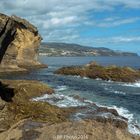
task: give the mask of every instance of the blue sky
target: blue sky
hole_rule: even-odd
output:
[[[0,12],[10,15],[14,14],[22,17],[28,20],[38,27],[39,31],[43,38],[43,41],[48,42],[58,42],[77,43],[83,45],[91,46],[96,47],[105,47],[117,50],[128,51],[136,52],[140,54],[140,0],[0,0]]]

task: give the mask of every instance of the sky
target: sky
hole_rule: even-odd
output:
[[[105,47],[116,50],[129,51],[135,52],[140,54],[140,0],[0,0],[0,12],[9,15],[15,15],[19,16],[28,20],[32,23],[38,28],[39,32],[42,36],[44,42],[58,42],[75,43],[88,46],[99,47]]]

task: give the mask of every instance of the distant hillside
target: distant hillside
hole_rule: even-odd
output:
[[[135,53],[126,52],[116,51],[106,48],[102,47],[99,48],[84,46],[76,44],[60,43],[42,43],[40,49],[40,55],[53,56],[139,56]]]

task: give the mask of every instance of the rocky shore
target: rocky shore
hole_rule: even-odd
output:
[[[98,78],[103,80],[107,80],[122,82],[135,82],[139,80],[140,80],[140,70],[136,70],[129,67],[120,67],[115,65],[107,66],[102,66],[96,63],[96,62],[92,62],[88,64],[83,66],[75,66],[63,67],[55,71],[56,74],[69,75],[74,75],[83,77],[87,77],[92,79],[96,79]]]
[[[85,137],[89,140],[107,139],[109,140],[113,139],[134,140],[138,140],[139,137],[130,134],[127,130],[127,119],[123,118],[119,116],[116,110],[99,107],[98,109],[93,111],[93,115],[96,116],[95,118],[81,121],[74,121],[70,120],[70,116],[74,113],[79,109],[82,110],[86,108],[59,108],[48,103],[39,101],[37,102],[32,100],[33,97],[41,96],[44,94],[54,94],[54,90],[46,85],[37,81],[17,80],[2,80],[2,84],[0,86],[1,91],[0,112],[0,137],[5,140],[15,139],[16,140],[28,139],[33,140],[57,140],[57,137],[61,137],[61,140],[66,139],[65,137]],[[115,117],[102,117],[98,114],[103,113],[110,113]],[[119,117],[119,119],[115,118]],[[92,105],[96,106],[95,104]]]
[[[91,118],[80,120],[75,121],[71,119],[72,115],[76,113],[79,110],[86,110],[86,107],[72,108],[60,108],[54,105],[41,101],[34,101],[33,98],[41,96],[45,94],[55,94],[53,89],[47,85],[38,81],[24,80],[1,80],[0,85],[0,97],[1,95],[0,104],[0,139],[5,140],[58,140],[73,139],[104,140],[102,139],[111,140],[137,140],[140,138],[131,134],[127,131],[128,124],[127,119],[119,115],[117,111],[113,109],[109,109],[101,107],[97,107],[93,102],[92,106],[96,109],[92,111],[92,120]],[[37,28],[25,20],[15,16],[10,17],[2,14],[0,14],[0,63],[0,72],[4,72],[23,71],[27,71],[28,69],[44,67],[47,66],[41,64],[37,61],[37,57],[38,49],[41,39],[41,37],[38,32]],[[98,71],[106,69],[98,65],[92,64],[82,67],[74,67],[66,68],[62,69],[62,73],[59,69],[56,73],[78,75],[83,76],[91,77],[94,75],[85,75],[86,71],[91,72],[94,68]],[[129,68],[127,68],[127,72],[130,72],[134,78],[139,77],[139,72]],[[118,73],[119,72],[114,70],[119,68],[116,67],[111,67],[111,69],[107,68],[108,72],[114,72]],[[64,73],[66,69],[68,72]],[[121,71],[125,69],[120,69]],[[104,114],[103,116],[99,114]]]
[[[61,109],[58,108],[58,107],[50,105],[50,104],[42,102],[37,102],[31,101],[32,98],[37,96],[41,96],[41,95],[46,93],[51,94],[54,92],[53,89],[52,89],[45,84],[41,83],[37,81],[15,80],[1,80],[2,82],[1,87],[0,85],[1,94],[0,94],[2,99],[0,101],[0,132],[4,131],[8,129],[14,124],[23,119],[30,118],[30,119],[35,121],[52,122],[61,122],[66,121],[65,110]]]

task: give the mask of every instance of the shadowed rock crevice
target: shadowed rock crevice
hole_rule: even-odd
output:
[[[0,81],[0,95],[1,99],[7,102],[11,102],[13,97],[14,97],[15,93],[14,95],[14,89],[9,87],[7,86],[9,85],[2,84]]]
[[[3,29],[0,33],[0,63],[2,61],[3,57],[4,56],[7,49],[9,45],[14,39],[15,34],[16,32],[16,28],[15,30],[14,25],[10,19],[9,18],[5,25]]]

